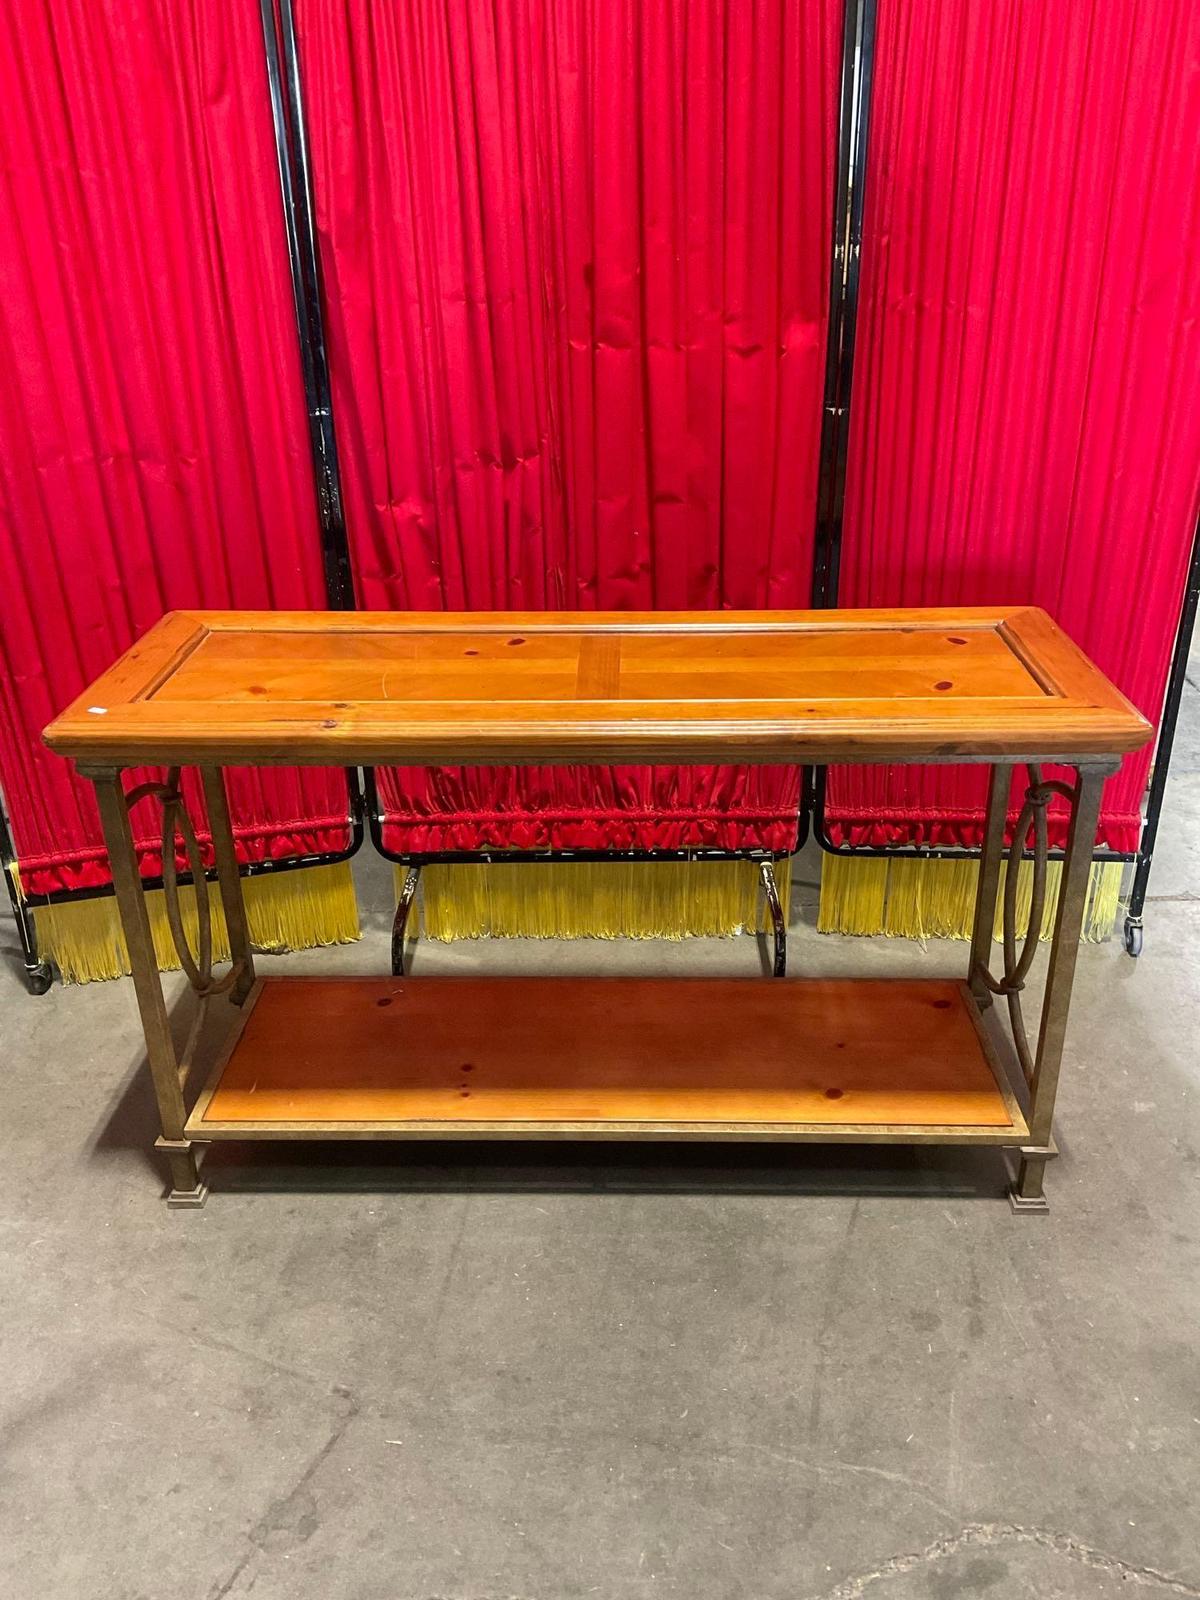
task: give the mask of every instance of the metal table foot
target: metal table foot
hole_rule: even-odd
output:
[[[208,1184],[199,1181],[194,1189],[188,1190],[172,1188],[168,1193],[166,1199],[167,1206],[172,1209],[201,1209],[205,1204],[209,1193]]]
[[[1007,1191],[1010,1205],[1014,1213],[1029,1213],[1048,1214],[1049,1208],[1043,1189],[1046,1157],[1030,1158],[1021,1156],[1017,1175]]]
[[[1053,1148],[1047,1150],[1021,1151],[1016,1177],[1007,1192],[1012,1210],[1018,1213],[1048,1213],[1049,1207],[1044,1192],[1044,1175],[1047,1162],[1057,1154],[1057,1150]]]
[[[172,1185],[167,1196],[168,1207],[198,1209],[204,1205],[208,1192],[208,1186],[200,1177],[195,1145],[189,1140],[175,1140],[161,1136],[155,1140],[155,1148],[167,1155]]]

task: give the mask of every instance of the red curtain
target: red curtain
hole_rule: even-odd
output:
[[[360,604],[371,607],[492,608],[782,607],[808,605],[824,353],[841,5],[835,0],[793,5],[682,0],[656,7],[629,0],[515,0],[450,6],[431,0],[402,7],[300,0],[297,12],[329,322],[335,413]],[[408,770],[380,774],[389,846],[398,848],[788,846],[795,834],[799,776],[794,769],[624,769]]]
[[[1200,488],[1200,17],[1195,0],[1085,0],[1050,8],[1035,0],[881,0],[840,603],[850,605],[1037,602],[1048,609],[1152,720],[1161,706]],[[828,813],[835,841],[978,844],[984,806],[981,774],[971,769],[870,768],[831,772]],[[1123,852],[1136,848],[1149,750],[1130,757],[1106,789],[1100,841]]]
[[[218,0],[29,0],[0,14],[0,523],[0,780],[11,814],[24,887],[31,895],[107,882],[107,864],[90,787],[41,745],[40,728],[168,608],[192,606],[320,607],[324,602],[297,351],[257,8]],[[242,858],[263,860],[347,845],[347,785],[341,771],[233,773],[231,804]],[[150,806],[134,820],[148,874],[160,870]]]

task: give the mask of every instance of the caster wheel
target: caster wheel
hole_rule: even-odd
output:
[[[1143,930],[1142,925],[1126,921],[1124,932],[1124,945],[1127,953],[1134,958],[1140,956],[1143,946]]]
[[[52,985],[53,979],[53,972],[48,963],[41,963],[26,970],[26,980],[29,991],[32,995],[43,995],[48,992]]]

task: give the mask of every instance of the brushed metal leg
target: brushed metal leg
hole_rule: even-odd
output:
[[[114,887],[130,960],[135,991],[163,1135],[156,1145],[167,1154],[172,1186],[167,1198],[170,1206],[203,1206],[208,1187],[200,1180],[194,1145],[184,1135],[186,1111],[180,1080],[180,1068],[170,1028],[146,908],[120,768],[84,771],[94,784],[113,876]]]
[[[1030,1082],[1029,1136],[1034,1147],[1050,1148],[1054,1111],[1102,795],[1107,768],[1080,767],[1078,772],[1035,1055]],[[1015,1209],[1045,1209],[1042,1187],[1046,1156],[1023,1152],[1011,1197]]]
[[[1045,991],[1031,1091],[1030,1133],[1034,1144],[1044,1144],[1049,1140],[1085,907],[1105,773],[1084,769],[1079,771],[1077,796],[1071,819]]]

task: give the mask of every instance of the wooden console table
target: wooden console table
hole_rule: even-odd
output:
[[[1041,1210],[1064,1034],[1103,780],[1152,730],[1043,612],[1029,609],[687,614],[174,613],[166,617],[46,730],[46,741],[96,784],[172,1177],[169,1204],[203,1204],[196,1146],[227,1139],[546,1138],[779,1140],[1002,1145],[1020,1153],[1012,1203]],[[984,762],[993,767],[973,936],[965,980],[527,980],[255,978],[221,768],[234,764],[868,762]],[[128,808],[146,794],[162,801],[165,899],[184,969],[203,1002],[225,993],[241,1010],[221,1061],[193,1100],[194,1028],[183,1053],[173,1046],[135,856]],[[1037,945],[1045,887],[1047,803],[1057,793],[1072,803],[1070,830],[1037,1042],[1027,1042],[1020,997]],[[179,789],[180,766],[201,768],[232,958],[229,972],[214,978],[207,883]],[[1006,879],[1002,976],[992,975],[992,944],[1013,767],[1030,774],[1009,854],[1016,861],[1032,843],[1035,881],[1031,930],[1019,948],[1015,932],[1015,870]],[[189,950],[179,913],[175,861],[180,836],[198,888],[199,949]],[[166,779],[125,789],[125,768],[166,766]],[[1073,783],[1043,779],[1042,761],[1075,769]],[[993,995],[1007,999],[1013,1037],[996,1026]]]

